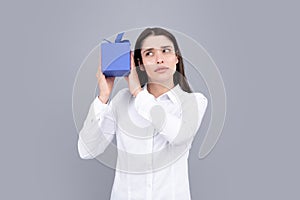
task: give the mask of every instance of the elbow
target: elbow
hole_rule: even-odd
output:
[[[85,151],[84,151],[79,148],[78,147],[78,152],[81,159],[86,159],[84,160],[89,159],[93,159],[94,157],[90,154]]]
[[[83,152],[79,150],[79,152],[78,150],[80,158],[85,160],[89,159],[93,159],[94,158],[91,154],[84,152]]]
[[[93,159],[96,158],[96,154],[95,156],[92,152],[91,154],[89,150],[79,139],[78,141],[78,152],[81,159],[85,159],[85,160],[89,159]]]

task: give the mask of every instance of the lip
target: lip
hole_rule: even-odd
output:
[[[155,72],[163,72],[169,69],[168,68],[168,67],[163,66],[161,67],[157,67],[159,68],[155,69]]]

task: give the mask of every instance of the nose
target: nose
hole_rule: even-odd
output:
[[[162,52],[158,50],[156,53],[156,62],[157,64],[161,64],[164,63]]]

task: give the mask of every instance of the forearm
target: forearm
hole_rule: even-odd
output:
[[[81,158],[86,159],[93,158],[102,153],[106,148],[113,138],[115,131],[115,123],[113,115],[109,105],[100,103],[98,98],[96,98],[90,107],[87,117],[81,130],[79,134],[78,145],[78,150]]]
[[[193,139],[200,125],[207,106],[207,100],[204,96],[199,94],[195,95],[191,95],[186,101],[180,102],[180,106],[178,112],[172,112],[168,111],[156,101],[154,97],[147,92],[143,91],[144,92],[139,93],[136,99],[135,106],[139,114],[144,118],[151,122],[155,129],[161,134],[162,134],[169,143],[175,145],[179,145],[187,143],[190,143]]]

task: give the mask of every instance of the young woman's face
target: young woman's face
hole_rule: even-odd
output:
[[[162,83],[170,81],[173,81],[173,75],[176,70],[176,64],[178,63],[178,59],[175,53],[174,45],[171,40],[169,40],[166,36],[161,35],[157,36],[150,36],[145,39],[142,46],[141,51],[143,66],[141,66],[141,70],[146,72],[149,82],[155,82]]]

